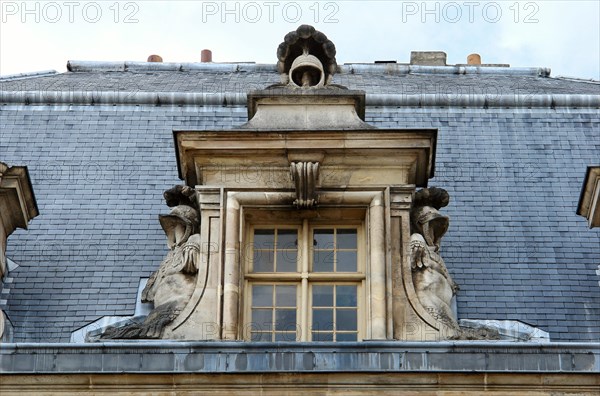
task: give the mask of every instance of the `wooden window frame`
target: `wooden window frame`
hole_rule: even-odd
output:
[[[257,285],[297,285],[296,310],[297,330],[296,341],[312,341],[313,319],[312,289],[314,285],[353,285],[357,287],[357,341],[364,339],[366,295],[364,291],[366,284],[366,234],[363,220],[346,221],[335,219],[324,219],[312,221],[304,219],[300,225],[296,222],[286,224],[281,222],[253,224],[246,223],[243,241],[246,253],[242,260],[244,264],[243,299],[242,303],[243,311],[241,322],[242,326],[242,337],[249,342],[252,338],[252,286]],[[248,252],[248,247],[253,246],[253,236],[256,229],[298,229],[298,255],[297,272],[253,272],[253,266],[254,251]],[[353,272],[313,272],[314,256],[311,241],[314,237],[314,231],[320,229],[357,229],[357,270]],[[334,337],[342,331],[333,330]],[[271,333],[275,336],[276,330],[272,329]]]

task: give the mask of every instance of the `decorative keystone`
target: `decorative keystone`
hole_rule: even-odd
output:
[[[295,183],[296,197],[294,204],[298,209],[308,209],[314,207],[318,202],[318,196],[316,193],[316,185],[319,173],[319,162],[291,162],[290,168],[292,179]]]

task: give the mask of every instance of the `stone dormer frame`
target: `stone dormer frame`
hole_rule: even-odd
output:
[[[6,256],[7,239],[17,228],[28,229],[28,222],[39,214],[27,167],[21,166],[10,167],[4,163],[0,162],[0,283],[8,272]],[[4,313],[0,309],[0,340],[2,340],[6,326],[4,318]]]
[[[27,229],[29,221],[39,214],[27,167],[17,166],[10,167],[0,161],[0,280],[6,272],[5,255],[6,239],[18,228]]]
[[[348,207],[361,207],[365,209],[369,232],[367,237],[369,248],[367,254],[367,314],[366,338],[371,339],[388,339],[388,316],[385,308],[392,303],[386,299],[386,271],[390,268],[386,255],[385,242],[384,189],[374,189],[370,191],[323,191],[320,196],[320,208],[334,207],[340,209]],[[289,201],[294,199],[294,193],[285,192],[242,191],[225,191],[226,204],[225,211],[226,220],[225,229],[225,238],[223,329],[222,338],[228,340],[242,339],[241,328],[239,321],[241,300],[240,287],[242,283],[241,276],[241,266],[240,242],[243,238],[239,230],[243,230],[244,212],[247,207],[273,208],[279,206],[285,207]]]
[[[257,211],[283,211],[291,217],[318,216],[326,211],[335,212],[342,219],[347,213],[361,211],[366,240],[366,267],[363,339],[439,340],[452,334],[420,305],[412,284],[410,265],[410,212],[413,194],[417,186],[425,187],[433,174],[437,130],[253,130],[238,129],[229,131],[174,131],[180,177],[197,190],[202,214],[202,244],[212,247],[206,253],[208,287],[194,298],[169,330],[169,338],[244,340],[242,321],[244,309],[244,265],[240,247],[244,241],[249,212]],[[310,164],[314,172],[304,175],[315,200],[313,206],[298,207],[299,188],[290,169],[292,164]]]
[[[583,185],[577,210],[577,214],[586,218],[589,228],[600,227],[600,166],[591,166],[587,168],[586,176]]]

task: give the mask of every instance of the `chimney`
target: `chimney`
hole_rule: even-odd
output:
[[[201,51],[201,62],[203,63],[207,63],[212,62],[212,54],[211,50],[205,49]]]
[[[467,64],[470,65],[477,66],[481,66],[481,57],[479,54],[475,53],[474,53],[467,56]]]
[[[446,66],[446,60],[447,56],[445,52],[439,51],[412,51],[411,54],[410,65],[433,66]]]
[[[163,60],[161,56],[153,54],[148,57],[147,62],[152,62],[159,63],[163,62]]]

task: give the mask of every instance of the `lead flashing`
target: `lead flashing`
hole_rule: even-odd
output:
[[[80,105],[150,105],[159,106],[163,105],[180,106],[247,106],[247,92],[205,93],[158,92],[92,91],[0,91],[0,104],[51,105],[59,104]],[[600,108],[600,95],[556,94],[543,94],[535,95],[527,94],[507,95],[473,94],[458,95],[452,94],[417,94],[413,95],[397,94],[366,94],[366,107],[448,107],[475,108],[590,108],[595,109]]]
[[[257,72],[261,71],[276,72],[276,65],[266,64],[244,63],[196,63],[192,62],[186,63],[162,62],[137,62],[133,61],[117,62],[93,61],[86,61],[70,60],[67,64],[68,71],[76,73],[81,72],[143,72],[156,71],[171,72],[175,71],[184,72],[188,71],[207,72],[221,73],[226,72]]]
[[[549,77],[551,72],[551,68],[537,67],[510,67],[455,65],[441,66],[433,66],[381,63],[366,64],[354,63],[349,63],[337,66],[340,74],[357,74],[384,73],[394,75],[421,74],[466,75],[495,75]],[[151,62],[137,62],[133,61],[117,62],[87,61],[69,60],[66,68],[71,72],[123,72],[127,71],[136,72],[161,71],[195,71],[221,73],[226,72],[277,72],[276,64],[258,64],[249,62],[237,63],[203,63],[191,62],[187,63]]]

